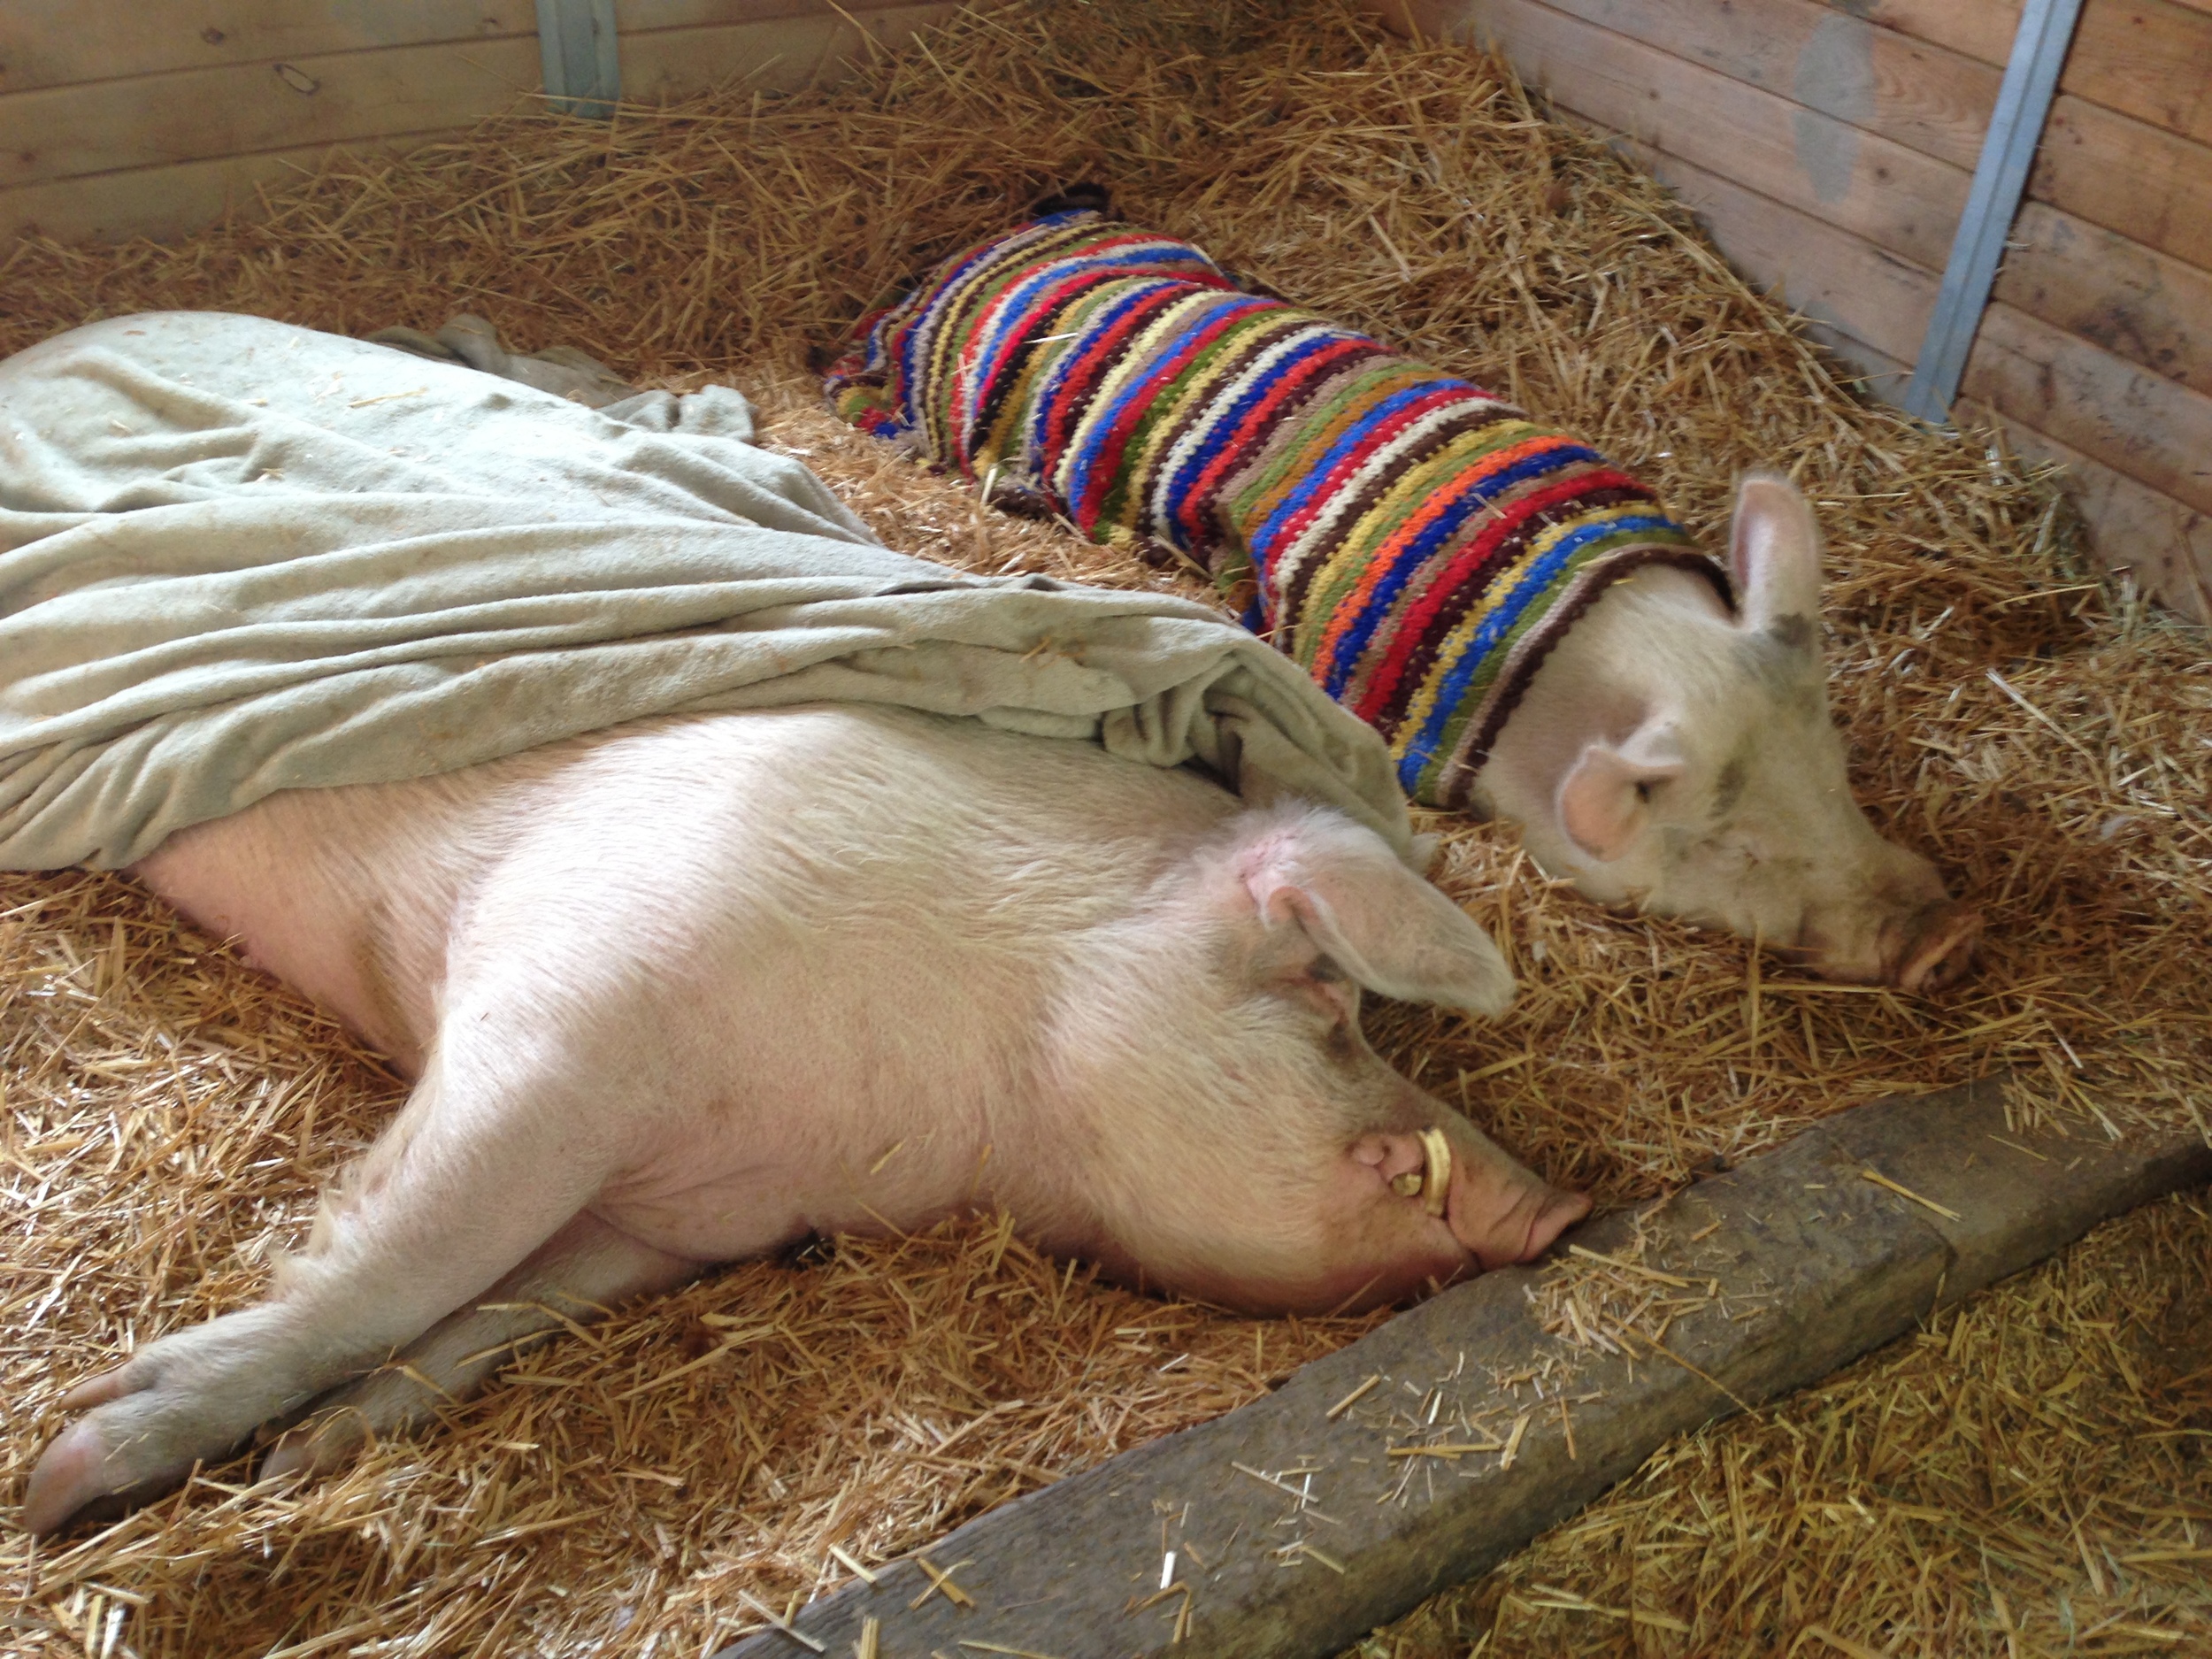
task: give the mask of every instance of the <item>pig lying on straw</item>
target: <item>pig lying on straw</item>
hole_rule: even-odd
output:
[[[1400,782],[1417,801],[1517,821],[1538,862],[1593,898],[1733,929],[1835,979],[1939,988],[1969,968],[1979,925],[1923,858],[1878,836],[1849,795],[1843,746],[1828,717],[1818,641],[1819,544],[1808,506],[1786,480],[1755,476],[1740,492],[1727,574],[1698,550],[1641,484],[1569,435],[1541,427],[1501,399],[1281,302],[1242,292],[1198,249],[1110,219],[1102,191],[1084,186],[1010,232],[952,257],[914,292],[862,322],[852,351],[829,373],[831,402],[846,417],[980,483],[992,500],[1061,514],[1087,536],[1202,567],[1259,630],[1386,738]]]
[[[1412,868],[1409,826],[1380,741],[1275,651],[1202,607],[1170,597],[967,577],[883,550],[803,467],[754,449],[743,401],[724,389],[581,406],[541,363],[528,384],[254,319],[167,313],[96,324],[0,364],[0,864],[123,866],[389,1052],[416,1087],[257,1305],[151,1340],[62,1399],[75,1412],[30,1477],[22,1519],[40,1533],[154,1494],[275,1423],[265,1471],[323,1468],[476,1386],[521,1343],[618,1300],[819,1233],[917,1227],[964,1207],[1003,1207],[1039,1241],[1142,1281],[1254,1309],[1352,1307],[1540,1253],[1588,1204],[1548,1186],[1372,1055],[1357,1023],[1362,990],[1495,1013],[1513,987],[1492,941]]]

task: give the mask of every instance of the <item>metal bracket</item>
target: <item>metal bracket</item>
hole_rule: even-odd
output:
[[[2024,11],[1934,310],[1902,402],[1907,411],[1932,424],[1946,424],[1994,282],[2009,227],[2018,208],[2078,16],[2082,0],[2029,0]]]
[[[621,93],[614,0],[535,0],[544,88],[553,111],[601,119],[610,119]]]

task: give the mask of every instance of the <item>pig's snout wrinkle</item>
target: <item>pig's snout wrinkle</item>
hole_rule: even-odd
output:
[[[1518,1196],[1507,1217],[1491,1226],[1486,1242],[1468,1244],[1484,1271],[1529,1263],[1542,1256],[1567,1229],[1588,1216],[1593,1203],[1587,1194],[1571,1194],[1544,1184]]]
[[[1466,1157],[1456,1161],[1460,1173],[1454,1179],[1446,1220],[1455,1240],[1484,1271],[1531,1262],[1544,1254],[1565,1230],[1588,1215],[1593,1204],[1587,1195],[1558,1189],[1501,1156],[1502,1167],[1474,1169]]]

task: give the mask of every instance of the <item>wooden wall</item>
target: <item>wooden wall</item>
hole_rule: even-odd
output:
[[[26,229],[72,242],[181,234],[219,216],[228,203],[250,204],[255,188],[296,176],[333,147],[396,150],[460,134],[483,118],[532,100],[542,87],[534,0],[0,0],[0,250]],[[954,9],[950,4],[875,0],[616,0],[625,97],[649,104],[739,78],[776,90],[797,87],[862,47],[856,20],[892,42]]]
[[[1369,0],[1400,27],[1495,45],[1561,111],[1603,133],[1676,188],[1746,276],[1782,294],[1878,394],[1901,395],[1927,325],[2019,18],[2017,0]],[[2006,259],[1962,380],[1960,417],[1995,419],[2024,457],[2065,462],[2101,557],[2198,620],[2212,620],[2212,0],[2086,0]]]

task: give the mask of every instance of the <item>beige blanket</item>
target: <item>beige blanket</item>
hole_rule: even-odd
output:
[[[231,813],[276,790],[433,774],[649,715],[845,700],[895,703],[1106,749],[1158,766],[1202,762],[1251,799],[1293,792],[1342,807],[1409,849],[1409,821],[1380,739],[1272,649],[1207,608],[1171,596],[1079,588],[1040,577],[976,578],[887,551],[803,465],[754,446],[750,410],[733,390],[632,395],[581,357],[510,359],[487,331],[408,337],[416,351],[455,348],[457,363],[239,315],[165,312],[93,324],[0,363],[0,868],[128,864],[180,827]]]

